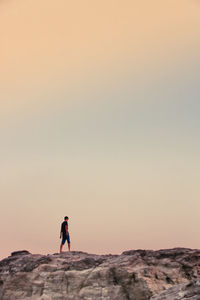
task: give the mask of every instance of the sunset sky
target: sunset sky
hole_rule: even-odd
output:
[[[0,0],[0,196],[1,202],[0,233],[1,237],[0,258],[7,256],[13,251],[26,249],[33,253],[58,253],[60,225],[64,216],[68,214],[72,249],[95,253],[118,253],[130,249],[154,249],[180,247],[200,248],[200,47],[200,1],[196,0],[74,0]]]

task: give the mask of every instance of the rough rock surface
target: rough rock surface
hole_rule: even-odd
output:
[[[175,287],[170,288],[163,292],[159,294],[152,297],[151,299],[154,300],[179,300],[183,299],[188,300],[199,300],[200,298],[200,281],[199,279],[190,282],[186,284],[182,284],[174,286]]]
[[[183,248],[173,248],[175,249],[160,250],[156,251],[150,250],[132,250],[124,252],[120,255],[98,255],[75,251],[58,254],[48,255],[30,254],[27,250],[14,252],[7,258],[0,261],[0,300],[61,300],[65,299],[70,300],[77,300],[81,299],[94,300],[108,300],[112,299],[117,300],[177,300],[181,299],[200,300],[200,250],[195,250]]]

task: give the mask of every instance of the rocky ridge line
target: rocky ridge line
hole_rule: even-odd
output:
[[[64,300],[130,300],[178,300],[182,299],[189,300],[200,300],[200,250],[184,248],[175,248],[173,249],[164,249],[155,251],[151,250],[132,250],[123,252],[121,255],[100,255],[90,254],[79,251],[65,252],[67,253],[49,255],[31,254],[27,250],[13,252],[9,257],[0,261],[0,300]]]

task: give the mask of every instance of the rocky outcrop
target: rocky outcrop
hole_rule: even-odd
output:
[[[81,299],[94,300],[108,300],[112,299],[119,300],[177,300],[181,299],[200,300],[200,250],[196,250],[181,248],[154,251],[150,250],[136,250],[126,251],[119,255],[98,255],[75,251],[58,254],[48,255],[30,254],[27,250],[14,252],[7,258],[0,261],[0,300],[21,300],[25,299],[34,300],[77,300]]]
[[[174,286],[175,287],[170,288],[165,291],[160,293],[161,294],[156,295],[151,298],[153,300],[179,300],[183,299],[188,300],[200,300],[200,281],[199,279],[190,282],[186,284],[182,284]]]

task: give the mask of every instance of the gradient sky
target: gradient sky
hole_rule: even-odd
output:
[[[0,257],[8,256],[14,250],[26,249],[34,253],[58,253],[60,224],[65,215],[69,216],[72,249],[96,253],[119,253],[128,249],[155,249],[181,246],[195,248],[200,248],[200,201],[199,181],[200,175],[200,40],[200,2],[196,0],[100,0],[69,1],[65,0],[0,0],[0,192],[1,206],[0,229],[1,240]]]

